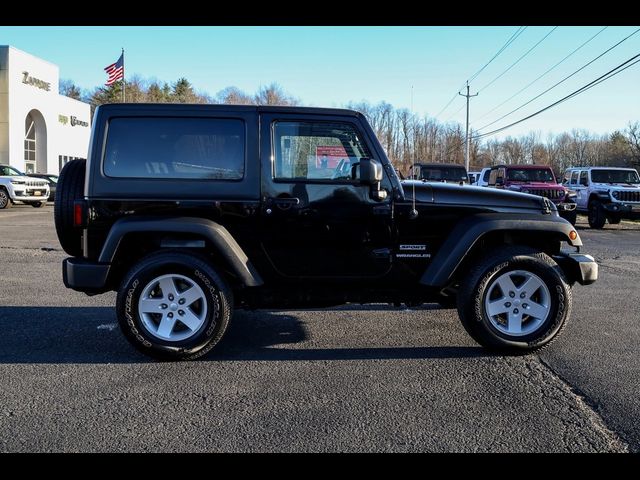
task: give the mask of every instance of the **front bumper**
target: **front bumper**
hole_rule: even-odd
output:
[[[23,202],[35,202],[42,201],[47,202],[50,192],[49,187],[33,187],[21,188],[19,189],[14,187],[13,192],[13,200]]]
[[[62,270],[64,285],[68,288],[78,291],[88,293],[100,293],[108,290],[106,286],[111,265],[88,261],[82,258],[74,257],[70,257],[63,260]]]
[[[598,277],[598,265],[592,256],[578,253],[568,253],[562,252],[558,255],[555,255],[554,258],[561,267],[571,282],[576,281],[582,285],[588,285],[594,283]]]
[[[555,204],[559,212],[567,212],[574,211],[576,208],[576,203],[570,202],[563,202]]]
[[[608,212],[612,213],[616,213],[640,216],[640,204],[630,204],[622,202],[611,202],[609,203],[603,203],[602,205],[604,209]]]

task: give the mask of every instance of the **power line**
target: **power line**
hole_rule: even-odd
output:
[[[594,35],[584,42],[570,53],[539,76],[517,92],[495,107],[485,113],[481,116],[476,119],[477,121],[485,117],[497,109],[502,106],[521,93],[527,89],[532,85],[545,76],[576,53],[583,47],[589,43],[609,27],[605,26]]]
[[[473,75],[466,82],[471,82],[494,60],[514,41],[527,29],[527,26],[520,26],[495,55],[486,63]]]
[[[466,81],[469,82],[476,78],[479,74],[513,42],[528,27],[524,26],[520,26],[511,36],[493,57],[484,65],[473,75]],[[451,104],[458,96],[458,92],[465,86],[464,82],[457,90],[453,96],[434,118],[438,118]]]
[[[478,92],[481,92],[488,87],[494,83],[516,65],[523,59],[541,43],[556,30],[559,26],[555,26],[535,44],[520,57],[505,70],[483,87],[478,90]]]
[[[474,136],[474,139],[482,138],[500,132],[540,114],[547,110],[564,102],[580,94],[618,74],[636,64],[640,62],[640,53],[639,53],[589,83],[542,109],[530,115],[510,124],[495,130]]]
[[[588,66],[609,52],[640,31],[640,28],[639,28],[623,39],[597,56],[589,62],[578,69],[555,84],[523,104],[492,122],[481,127],[477,130],[482,130],[498,122],[508,116],[514,113],[543,95],[564,82],[581,71]]]

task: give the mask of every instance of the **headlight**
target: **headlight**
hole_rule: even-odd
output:
[[[570,190],[569,188],[566,193],[567,197],[577,197],[577,192],[574,190]]]
[[[25,180],[19,179],[15,179],[13,178],[10,180],[12,184],[18,184],[23,185],[27,182]]]

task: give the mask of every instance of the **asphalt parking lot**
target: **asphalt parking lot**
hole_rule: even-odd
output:
[[[392,451],[551,452],[640,451],[640,342],[638,269],[640,265],[640,224],[626,223],[592,232],[580,218],[579,227],[586,248],[601,264],[600,279],[594,286],[575,288],[572,320],[561,339],[540,355],[509,357],[489,355],[466,336],[454,310],[439,310],[430,304],[411,310],[382,306],[352,306],[317,310],[238,312],[228,334],[216,350],[197,362],[160,364],[135,352],[118,330],[113,310],[114,293],[91,297],[63,288],[59,266],[65,255],[58,244],[52,222],[52,206],[40,209],[19,205],[0,214],[0,451]]]

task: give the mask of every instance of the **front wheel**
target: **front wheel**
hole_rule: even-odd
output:
[[[166,360],[191,360],[203,356],[217,344],[224,334],[232,315],[233,303],[232,293],[226,282],[204,258],[184,253],[161,252],[149,255],[132,268],[122,283],[118,292],[116,308],[119,324],[127,339],[141,352],[156,358]]]
[[[9,196],[9,195],[5,189],[0,187],[0,209],[6,209],[11,208],[12,204],[11,200]]]
[[[569,222],[573,226],[575,226],[577,219],[577,210],[575,209],[571,211],[568,211],[562,214],[562,217]]]
[[[547,345],[561,333],[570,314],[572,301],[571,290],[560,267],[545,253],[523,247],[509,247],[493,251],[477,266],[473,269],[461,286],[458,296],[458,312],[463,326],[476,341],[487,348],[515,353],[529,353]]]
[[[588,221],[591,228],[597,229],[601,229],[604,227],[606,220],[606,216],[603,208],[600,202],[596,200],[592,200],[589,204],[588,215]]]

